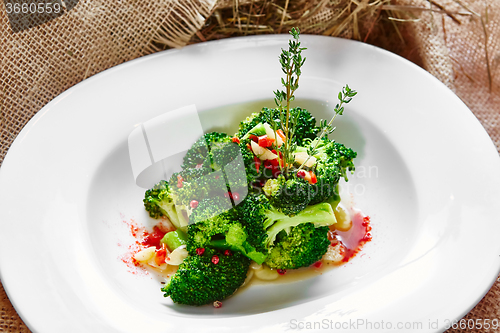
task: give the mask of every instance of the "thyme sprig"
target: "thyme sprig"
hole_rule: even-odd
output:
[[[319,138],[315,139],[316,141],[315,145],[310,147],[307,152],[308,156],[305,160],[300,166],[297,171],[301,170],[310,158],[317,153],[317,148],[321,141],[324,136],[332,133],[337,128],[331,126],[337,115],[342,115],[344,111],[344,104],[348,104],[357,93],[355,90],[353,90],[346,84],[339,93],[338,96],[339,103],[337,103],[334,109],[334,114],[330,121],[322,120],[320,122],[320,134]]]
[[[290,112],[290,104],[295,98],[294,92],[299,88],[299,80],[301,73],[301,68],[307,58],[303,58],[301,52],[307,49],[302,47],[299,38],[300,32],[298,28],[292,28],[290,32],[293,38],[289,41],[288,50],[283,49],[279,58],[282,70],[286,78],[281,78],[281,82],[285,90],[277,90],[274,92],[275,98],[275,102],[279,111],[280,121],[280,126],[284,134],[285,138],[283,145],[279,150],[283,156],[283,166],[280,162],[280,168],[283,174],[286,176],[289,166],[293,165],[294,158],[293,153],[296,145],[292,144],[298,117],[291,117]],[[276,122],[272,120],[272,127],[276,133],[277,127]]]

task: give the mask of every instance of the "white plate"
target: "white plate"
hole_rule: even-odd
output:
[[[500,161],[496,149],[476,118],[452,92],[422,69],[397,56],[368,45],[347,40],[314,36],[301,36],[307,59],[296,98],[320,119],[331,113],[338,92],[346,82],[359,93],[336,124],[335,138],[358,151],[357,173],[345,187],[358,207],[372,217],[373,239],[363,250],[364,255],[317,278],[286,285],[254,286],[226,301],[221,309],[173,306],[169,299],[163,298],[157,279],[130,273],[118,257],[126,251],[124,245],[132,241],[124,220],[152,226],[142,206],[143,190],[134,185],[127,152],[127,136],[137,124],[184,105],[196,103],[206,130],[218,129],[233,132],[242,116],[267,105],[280,85],[279,51],[287,45],[288,35],[240,38],[211,42],[151,55],[110,69],[71,88],[44,107],[21,132],[5,158],[0,175],[0,265],[2,282],[22,319],[35,332],[145,332],[190,331],[194,332],[281,331],[312,327],[364,331],[374,330],[443,331],[450,322],[466,314],[484,295],[495,280],[500,268],[500,217],[496,210],[500,197]],[[232,108],[222,106],[249,102]]]

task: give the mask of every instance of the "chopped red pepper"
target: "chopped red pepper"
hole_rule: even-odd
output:
[[[257,156],[254,156],[255,167],[256,167],[257,172],[259,172],[260,166],[262,162],[261,161]]]
[[[231,198],[232,196],[233,201],[238,201],[240,197],[239,198],[239,193],[235,192],[233,192]]]
[[[199,202],[197,200],[193,200],[190,202],[190,206],[193,210],[194,209],[198,206]]]
[[[264,160],[264,167],[267,169],[271,169],[273,168],[272,164],[270,160]]]
[[[165,263],[166,254],[166,250],[165,249],[161,249],[157,251],[155,257],[155,263],[159,266]]]
[[[286,140],[286,138],[282,130],[280,129],[275,132],[281,137],[281,138],[284,143]]]
[[[215,308],[219,308],[222,307],[222,302],[220,301],[215,301],[213,304],[213,305]]]
[[[311,178],[309,182],[312,184],[316,184],[317,182],[317,178],[315,174],[311,171],[309,171],[310,175],[310,179]]]
[[[161,246],[160,242],[163,237],[165,234],[165,232],[161,231],[158,226],[154,226],[153,228],[153,232],[151,233],[147,233],[145,238],[143,239],[142,244],[146,246],[155,246],[158,250]]]
[[[213,255],[212,259],[211,260],[213,264],[218,264],[219,260],[219,257],[217,255]]]
[[[286,269],[277,269],[277,273],[280,275],[285,275],[286,273]]]
[[[205,248],[197,248],[196,250],[196,254],[201,256],[205,252]]]
[[[224,252],[224,255],[228,256],[232,255],[231,251],[228,249],[227,248]]]
[[[271,138],[270,139],[267,135],[263,135],[258,137],[258,145],[265,148],[272,146],[272,145],[275,140]]]
[[[306,175],[306,172],[304,170],[300,170],[297,172],[297,176],[300,178],[304,179]]]
[[[249,136],[250,139],[255,142],[258,143],[259,140],[257,136],[252,134],[252,135]]]
[[[232,142],[239,144],[240,144],[240,140],[236,137],[233,137],[232,140]]]

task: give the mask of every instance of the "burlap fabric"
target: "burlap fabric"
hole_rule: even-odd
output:
[[[278,1],[236,0],[213,1],[209,0],[101,1],[79,1],[75,7],[62,16],[40,26],[16,33],[12,32],[4,7],[0,5],[0,165],[13,141],[25,124],[48,102],[73,85],[108,68],[152,52],[170,47],[181,47],[189,43],[249,33],[271,33],[285,32],[289,25],[298,25],[303,32],[339,36],[367,41],[397,52],[421,65],[454,91],[471,109],[488,132],[496,146],[500,151],[500,26],[500,1],[496,0],[350,0]],[[496,282],[484,298],[464,319],[500,319],[500,282]],[[0,332],[29,332],[13,308],[0,283]],[[458,328],[449,332],[463,332],[482,331]],[[228,10],[233,14],[232,20],[224,16]],[[405,40],[395,48],[394,40]],[[399,29],[387,29],[395,23]]]

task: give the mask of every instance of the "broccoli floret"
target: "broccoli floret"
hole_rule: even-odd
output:
[[[236,194],[231,196],[235,204],[239,203],[240,199],[243,199],[248,191],[248,182],[252,175],[247,175],[247,171],[248,167],[245,163],[245,158],[243,155],[247,149],[234,143],[226,143],[224,146],[212,151],[213,155],[213,166],[215,170],[221,170],[223,174],[225,183],[228,185],[226,191]]]
[[[319,127],[316,126],[316,120],[306,109],[302,109],[298,107],[291,110],[290,113],[290,117],[297,117],[297,121],[294,135],[296,142],[300,145],[304,140],[309,139],[315,139],[319,131]]]
[[[212,172],[211,169],[203,168],[189,168],[173,174],[170,179],[169,183],[174,201],[177,206],[189,206],[193,200],[198,201],[211,197],[224,195],[227,191],[227,187],[224,175],[221,171]]]
[[[250,131],[259,124],[262,123],[267,122],[267,114],[269,114],[268,109],[264,108],[261,112],[257,112],[253,113],[244,120],[240,122],[238,131],[235,135],[235,137],[237,137],[243,140],[243,137]]]
[[[232,138],[225,133],[214,132],[210,132],[205,134],[197,140],[187,152],[183,159],[182,169],[195,168],[200,166],[209,167],[211,164],[211,157],[209,156],[209,152],[220,144],[225,143],[231,142]]]
[[[284,231],[279,233],[275,244],[271,249],[265,262],[270,268],[285,269],[295,269],[309,266],[321,259],[326,252],[330,244],[328,237],[329,228],[325,226],[320,227],[316,227],[311,223],[303,223],[292,228],[288,234]]]
[[[316,164],[311,168],[316,176],[317,180],[316,184],[310,184],[308,191],[309,200],[309,204],[314,204],[326,201],[331,197],[336,195],[336,188],[341,176],[347,180],[347,171],[354,171],[353,159],[358,155],[351,149],[346,147],[342,144],[323,138],[313,155],[316,159]],[[315,145],[318,139],[316,139],[308,143],[305,149]]]
[[[234,251],[238,251],[259,264],[263,263],[267,256],[267,250],[260,252],[247,240],[249,237],[248,231],[246,229],[241,223],[232,223],[229,227],[224,239],[211,240],[210,246],[221,249],[229,249]]]
[[[148,211],[150,216],[154,218],[158,218],[162,216],[168,217],[173,224],[178,228],[186,225],[180,221],[183,219],[182,213],[174,203],[173,194],[169,185],[164,179],[151,188],[145,192],[145,197],[143,200],[146,211]]]
[[[324,203],[308,206],[296,215],[290,216],[281,212],[270,204],[266,196],[262,195],[248,195],[242,203],[236,207],[238,212],[249,225],[256,226],[261,225],[265,230],[265,235],[257,234],[258,239],[263,240],[265,247],[270,248],[273,244],[279,232],[283,230],[288,231],[293,227],[303,223],[313,223],[315,227],[328,226],[336,223],[336,219],[332,207],[329,203]]]
[[[161,289],[164,293],[164,297],[169,297],[176,303],[190,305],[202,305],[211,303],[215,301],[221,301],[230,296],[242,285],[246,278],[248,269],[250,264],[250,260],[242,254],[236,252],[229,255],[225,255],[213,249],[205,249],[204,255],[190,255],[180,264],[176,273],[172,276],[167,284]]]
[[[276,221],[288,218],[288,215],[281,212],[271,205],[268,199],[262,194],[257,195],[253,194],[249,194],[242,202],[242,203],[235,207],[235,210],[243,223],[244,223],[247,231],[249,243],[261,251],[268,249],[268,234],[266,229]]]
[[[199,201],[204,198],[223,195],[228,192],[235,192],[240,194],[243,198],[248,190],[248,181],[252,178],[246,174],[245,155],[248,155],[247,148],[232,142],[232,138],[223,133],[212,132],[206,134],[196,142],[188,152],[186,156],[182,171],[173,175],[170,181],[170,185],[176,192],[176,204],[187,204],[193,200]],[[207,142],[208,146],[204,146],[204,140]],[[179,184],[179,176],[181,180]]]
[[[338,155],[340,163],[342,177],[346,180],[348,180],[347,171],[354,171],[355,167],[353,161],[353,159],[357,157],[357,153],[351,149],[340,143],[334,142],[332,146],[326,152],[331,155]]]
[[[269,198],[271,205],[275,207],[287,215],[296,214],[304,209],[309,204],[310,200],[309,192],[310,188],[310,184],[303,179],[298,177],[296,174],[292,174],[288,180],[282,175],[279,175],[277,179],[268,179],[263,189],[265,194]]]
[[[301,145],[304,139],[314,139],[319,131],[319,127],[316,126],[316,119],[307,110],[298,107],[290,109],[290,118],[297,118],[294,135],[294,141]],[[270,123],[271,119],[278,123],[280,122],[280,111],[276,109],[263,108],[260,113],[254,113],[241,122],[239,126],[239,131],[234,135],[239,138],[242,138],[253,129],[258,128],[260,123]]]
[[[189,218],[190,222],[188,229],[187,251],[191,254],[195,254],[197,248],[204,248],[210,245],[210,243],[213,239],[222,238],[229,229],[230,225],[238,221],[235,215],[235,211],[232,209],[232,205],[228,198],[220,197],[214,197],[205,199],[199,202],[198,206],[193,210]]]
[[[258,239],[254,229],[245,221],[240,219],[237,210],[233,209],[227,198],[216,197],[201,201],[198,206],[193,211],[190,217],[191,224],[188,227],[188,232],[187,249],[190,254],[195,254],[197,249],[209,247],[223,249],[229,249],[240,252],[251,259],[259,263],[263,262],[267,255],[267,249],[265,249],[263,239]],[[265,230],[261,227],[261,236],[265,236]]]

